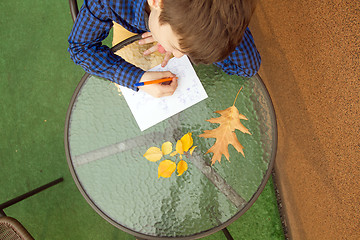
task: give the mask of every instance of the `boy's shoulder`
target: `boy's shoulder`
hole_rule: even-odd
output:
[[[146,0],[85,0],[89,8],[89,9],[94,8],[101,9],[101,10],[106,12],[108,15],[113,16],[121,17],[122,18],[137,17],[138,13],[144,11],[145,7]],[[114,20],[116,19],[111,19]]]
[[[137,19],[142,17],[145,7],[146,0],[85,0],[84,2],[86,9],[87,7],[92,14],[96,17],[103,20],[108,19],[117,22],[121,24],[122,21],[125,21],[131,24],[137,21]]]
[[[84,0],[88,2],[93,2],[97,5],[107,8],[111,9],[116,13],[127,11],[134,9],[142,8],[145,6],[146,0]]]

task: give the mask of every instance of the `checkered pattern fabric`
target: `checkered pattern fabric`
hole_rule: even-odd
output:
[[[226,59],[221,62],[214,63],[219,67],[225,72],[230,75],[237,75],[247,77],[251,77],[256,74],[260,67],[261,59],[260,55],[256,48],[253,37],[248,27],[244,34],[243,40],[240,44]]]
[[[80,10],[75,23],[68,39],[69,45],[68,50],[73,61],[82,66],[84,70],[94,75],[108,79],[123,86],[136,90],[135,83],[139,81],[145,71],[127,62],[120,57],[112,53],[109,48],[101,43],[108,35],[114,21],[118,23],[131,32],[136,33],[148,32],[145,13],[145,6],[146,0],[84,0],[84,3]],[[242,42],[232,54],[222,62],[214,63],[229,74],[234,74],[247,77],[251,77],[257,72],[260,65],[260,56],[255,46],[254,41],[248,28]]]

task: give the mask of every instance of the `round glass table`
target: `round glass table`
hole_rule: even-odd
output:
[[[264,188],[271,173],[275,157],[277,142],[277,131],[275,114],[271,100],[265,86],[258,75],[248,79],[227,75],[213,65],[194,67],[208,95],[208,98],[144,131],[140,130],[124,98],[113,83],[85,73],[74,94],[67,113],[65,131],[65,147],[70,170],[79,190],[95,211],[114,226],[139,238],[148,239],[197,239],[223,229],[242,215],[256,200]],[[235,104],[240,113],[246,116],[248,120],[241,120],[242,124],[251,131],[252,136],[236,130],[236,136],[244,148],[245,157],[229,144],[230,162],[223,155],[221,163],[211,164],[212,153],[205,154],[214,143],[216,139],[199,137],[205,130],[214,129],[219,125],[205,120],[219,116],[215,111],[226,109],[232,105],[238,92],[242,88]],[[175,173],[169,178],[158,177],[158,167],[160,162],[150,162],[143,155],[151,147],[155,146],[160,148],[164,142],[171,141],[174,147],[177,141],[188,132],[192,132],[193,144],[197,146],[192,155],[184,158],[189,167],[180,177]]]

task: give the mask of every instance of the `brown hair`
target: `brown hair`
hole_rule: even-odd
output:
[[[224,60],[230,53],[234,51],[237,45],[241,42],[244,33],[248,25],[255,7],[256,0],[162,0],[162,10],[159,19],[160,24],[169,24],[174,32],[179,36],[179,44],[182,51],[196,64],[201,63],[208,64]]]

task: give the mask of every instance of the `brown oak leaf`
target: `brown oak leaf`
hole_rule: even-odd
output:
[[[244,115],[240,114],[238,110],[235,106],[235,103],[238,95],[237,94],[233,105],[225,110],[215,111],[215,113],[219,113],[221,116],[217,118],[212,118],[206,121],[221,124],[215,129],[209,130],[205,130],[204,133],[199,135],[199,137],[210,138],[216,138],[216,142],[205,154],[212,152],[213,153],[212,162],[212,166],[217,160],[220,164],[221,160],[221,156],[224,155],[228,161],[229,159],[228,145],[230,144],[234,146],[234,148],[244,156],[243,147],[238,140],[234,130],[237,129],[244,133],[251,134],[247,128],[239,121],[242,120],[248,120]],[[240,92],[242,88],[241,88],[238,93]]]

